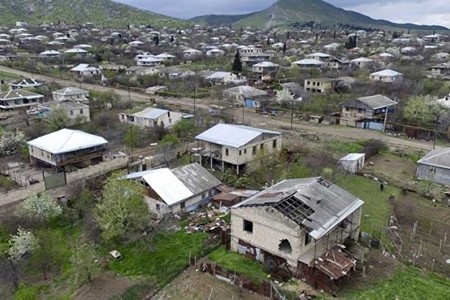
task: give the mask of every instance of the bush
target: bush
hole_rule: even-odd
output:
[[[120,299],[125,300],[143,299],[145,297],[155,289],[155,287],[149,284],[145,283],[139,283],[127,288],[120,298]]]
[[[368,159],[378,154],[383,151],[388,149],[387,145],[382,141],[381,140],[371,139],[364,144],[364,152],[366,155],[366,159]]]

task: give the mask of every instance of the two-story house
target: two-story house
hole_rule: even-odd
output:
[[[9,110],[19,108],[32,108],[38,104],[44,102],[44,96],[39,94],[30,92],[26,90],[11,90],[4,92],[0,92],[0,110]]]
[[[42,163],[59,168],[63,168],[68,165],[87,166],[93,163],[102,161],[108,142],[102,137],[83,132],[79,130],[63,129],[45,135],[28,142],[30,161],[33,164]]]
[[[349,126],[367,129],[384,130],[385,126],[385,121],[389,113],[393,112],[397,102],[389,98],[382,95],[374,95],[372,96],[362,97],[347,101],[343,104],[340,121],[340,125]]]
[[[240,125],[224,124],[218,124],[196,136],[196,140],[199,141],[202,151],[197,155],[200,155],[202,164],[206,164],[213,168],[216,166],[223,171],[229,168],[233,169],[238,174],[244,172],[260,153],[268,154],[277,152],[281,150],[282,142],[282,134],[278,132],[252,127]]]
[[[258,80],[271,80],[272,75],[278,71],[280,67],[280,65],[271,62],[266,61],[252,65],[252,71],[255,75]]]
[[[310,78],[304,80],[304,90],[313,93],[319,93],[323,94],[329,91],[333,91],[337,85],[339,81],[337,79],[327,78]]]
[[[45,104],[40,104],[37,106],[38,116],[45,119],[51,115],[54,111],[58,110],[62,110],[68,118],[69,124],[66,125],[71,125],[85,123],[90,121],[90,109],[88,105],[78,102],[71,100],[61,100],[59,101],[50,102]]]
[[[356,265],[356,261],[346,252],[345,247],[341,246],[346,239],[358,239],[363,201],[321,177],[285,180],[256,194],[244,201],[235,205],[231,209],[231,250],[263,262],[268,269],[275,270],[281,267],[286,268],[296,277],[302,279],[316,288],[331,292],[336,289],[335,282],[341,278],[347,276]]]

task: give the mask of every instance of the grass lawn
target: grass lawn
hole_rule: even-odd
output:
[[[363,291],[351,292],[345,296],[346,299],[377,300],[397,299],[401,300],[405,299],[410,300],[418,300],[427,299],[440,300],[449,299],[450,293],[450,280],[434,274],[425,274],[411,267],[405,267],[395,273],[393,277],[382,281],[369,287]]]
[[[264,280],[267,279],[268,273],[265,272],[262,264],[257,261],[251,260],[237,253],[229,252],[222,246],[221,246],[209,254],[208,258],[216,262],[220,266],[231,271],[236,271],[236,272],[250,277],[252,281],[256,283],[260,283]]]
[[[122,253],[123,259],[120,261],[114,261],[109,264],[110,269],[123,275],[128,276],[147,276],[152,278],[159,286],[164,286],[189,265],[189,256],[201,255],[207,235],[206,233],[190,234],[183,232],[175,232],[169,233],[159,234],[152,238],[136,242],[126,246],[118,246],[117,250]]]
[[[361,230],[370,233],[379,230],[379,227],[386,226],[391,212],[391,206],[388,200],[389,196],[392,195],[396,196],[400,194],[400,189],[390,186],[385,186],[384,191],[380,191],[379,183],[369,178],[358,176],[351,175],[339,178],[336,182],[337,185],[363,200],[364,204],[362,209],[361,226]]]
[[[15,74],[2,71],[0,71],[0,79],[11,80],[16,80],[21,78],[21,77]]]

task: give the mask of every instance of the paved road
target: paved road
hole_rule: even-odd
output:
[[[380,139],[392,147],[401,149],[412,150],[432,150],[432,142],[392,137],[377,131],[360,129],[347,127],[332,126],[316,124],[316,125],[304,122],[295,121],[293,125],[294,130],[299,130],[308,131],[320,135],[328,135],[337,139],[350,140],[357,140]],[[166,98],[151,95],[146,95],[134,92],[102,86],[90,84],[82,84],[82,88],[90,90],[104,92],[112,89],[116,93],[124,99],[130,97],[132,101],[139,102],[147,102],[150,98],[154,98],[159,103],[180,105],[193,111],[194,100],[189,98],[180,99]],[[268,118],[255,112],[251,109],[246,108],[244,112],[244,123],[250,125],[258,125],[270,129],[277,130],[290,128],[290,118],[277,116],[276,118]],[[39,75],[33,74],[34,78],[58,83],[64,86],[79,86],[79,82],[43,75]],[[22,76],[29,77],[33,75],[30,73],[16,70],[2,66],[0,66],[0,71],[12,73]],[[214,103],[211,99],[196,100],[196,107],[202,109],[208,109],[208,103]],[[242,108],[237,108],[233,110],[234,119],[238,122],[242,122]]]

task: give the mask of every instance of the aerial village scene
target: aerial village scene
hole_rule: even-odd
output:
[[[0,0],[0,299],[34,300],[41,299],[126,299],[185,300],[265,299],[288,300],[325,299],[450,300],[450,34],[449,9],[439,5],[443,1],[364,1],[366,6],[352,1],[330,0],[207,1],[203,0],[134,1],[86,0]],[[380,15],[381,8],[391,14]]]

